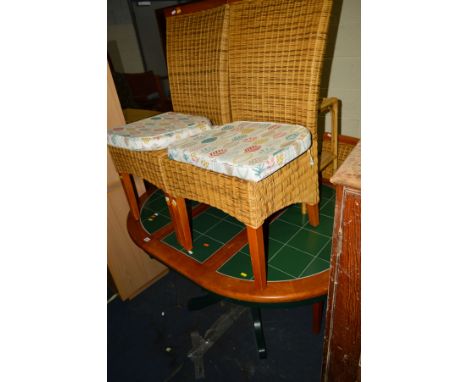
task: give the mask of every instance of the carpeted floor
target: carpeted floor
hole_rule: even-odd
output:
[[[201,310],[191,311],[187,310],[187,303],[190,298],[206,294],[201,288],[171,270],[170,273],[131,301],[123,302],[117,298],[108,304],[108,382],[136,382],[195,381],[194,365],[187,355],[192,347],[190,332],[198,331],[203,337],[213,323],[224,313],[232,309],[231,302],[222,301]],[[310,381],[320,381],[320,375],[323,339],[323,323],[320,335],[312,334],[312,304],[284,307],[261,307],[263,325],[268,355],[266,359],[259,359],[250,307],[245,311],[204,356],[205,381],[239,382],[244,381]]]

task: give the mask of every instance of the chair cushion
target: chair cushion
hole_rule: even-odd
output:
[[[309,130],[299,125],[265,122],[254,122],[238,121],[215,128],[205,133],[173,143],[168,148],[168,154],[169,158],[177,161],[191,164],[202,168],[256,182],[270,175],[306,151],[311,146],[311,138]]]
[[[172,112],[168,112],[122,126],[108,129],[107,136],[107,141],[109,145],[136,151],[147,151],[164,149],[171,143],[184,138],[190,137],[212,128],[211,122],[205,117],[191,115]]]

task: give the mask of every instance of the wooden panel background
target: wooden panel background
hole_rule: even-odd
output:
[[[107,214],[108,218],[107,245],[108,268],[122,300],[131,299],[143,290],[168,272],[167,267],[150,257],[134,244],[128,233],[126,225],[129,207],[116,170],[108,152],[107,157],[107,168],[108,172],[107,185]],[[108,66],[107,73],[108,93],[107,114],[108,118],[107,123],[108,127],[126,124],[112,77]],[[140,193],[144,191],[142,181],[138,179],[137,188]]]
[[[359,190],[352,189],[339,185],[337,188],[335,216],[329,290],[327,309],[327,318],[324,341],[323,378],[323,382],[344,381],[360,381],[360,367],[361,339],[360,280],[361,258],[360,250],[361,246],[361,232],[360,228],[361,222],[360,212],[361,206],[361,194]]]

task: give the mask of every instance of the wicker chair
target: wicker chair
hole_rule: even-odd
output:
[[[304,126],[311,132],[312,144],[308,150],[269,176],[257,182],[249,181],[169,159],[161,156],[165,190],[175,197],[192,199],[221,209],[246,225],[255,284],[257,288],[264,289],[267,285],[265,251],[262,225],[267,217],[293,203],[306,203],[310,224],[316,226],[319,222],[319,200],[318,181],[319,161],[317,149],[317,119],[320,108],[319,92],[322,66],[332,4],[332,0],[302,0],[293,2],[285,0],[247,0],[230,4],[229,14],[229,49],[228,53],[229,69],[229,91],[232,121],[271,121]],[[180,222],[185,232],[189,231],[188,220]]]
[[[192,114],[207,117],[213,124],[222,124],[230,121],[229,101],[227,92],[228,88],[227,67],[227,6],[221,6],[210,10],[169,18],[167,24],[167,55],[169,70],[169,78],[174,112]],[[166,149],[151,151],[138,151],[107,145],[116,168],[120,175],[133,218],[139,221],[139,207],[132,176],[135,175],[145,179],[159,188],[165,190],[161,166],[161,158],[166,156]],[[187,220],[187,213],[184,200],[166,193],[166,198],[179,241],[187,250],[191,249],[191,235],[185,236],[183,228],[178,228],[178,222]]]

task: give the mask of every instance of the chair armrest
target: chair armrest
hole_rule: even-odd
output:
[[[336,97],[329,97],[331,98],[326,98],[322,99],[322,101],[320,105],[320,112],[325,113],[331,111],[331,110],[333,107],[333,105],[338,105],[339,101]]]
[[[335,97],[331,97],[329,98],[324,98],[320,105],[320,112],[323,113],[331,112],[332,125],[331,128],[331,143],[333,159],[333,172],[337,171],[338,163],[338,130],[339,108],[339,99]]]

